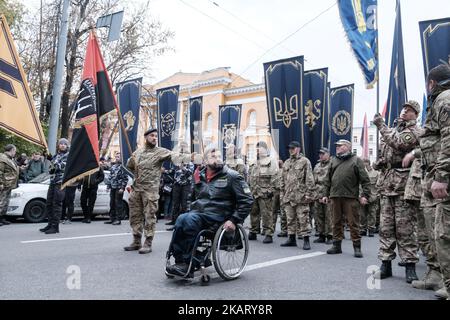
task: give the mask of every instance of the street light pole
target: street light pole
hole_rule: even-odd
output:
[[[64,72],[64,67],[67,43],[68,23],[70,3],[70,0],[63,0],[63,5],[61,21],[61,27],[58,44],[55,78],[53,89],[53,96],[51,106],[49,130],[48,143],[49,150],[51,154],[56,154],[56,149],[57,138],[59,123],[60,109],[61,105],[62,83]]]

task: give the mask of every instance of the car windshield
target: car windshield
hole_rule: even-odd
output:
[[[27,183],[45,183],[50,178],[50,174],[48,173],[42,173],[42,174],[31,180]]]

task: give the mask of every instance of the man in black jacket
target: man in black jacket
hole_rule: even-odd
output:
[[[198,233],[202,230],[223,224],[225,229],[232,232],[236,229],[236,224],[242,224],[249,214],[254,201],[249,187],[240,174],[224,166],[220,150],[215,148],[211,148],[205,151],[204,157],[207,165],[195,179],[195,192],[196,198],[191,207],[191,211],[182,215],[177,219],[171,243],[175,260],[175,265],[170,266],[166,269],[169,274],[183,276],[187,271],[193,245]]]
[[[104,172],[101,166],[98,171],[88,176],[83,179],[83,185],[80,200],[81,205],[84,217],[82,221],[84,223],[90,223],[91,221],[93,211],[95,203],[97,196],[98,185],[104,180]]]

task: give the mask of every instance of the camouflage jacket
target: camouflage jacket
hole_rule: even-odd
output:
[[[109,177],[106,181],[106,185],[111,189],[125,189],[128,183],[128,176],[125,171],[121,163],[114,163],[111,167]]]
[[[12,189],[17,187],[18,180],[19,174],[19,168],[14,160],[4,153],[0,153],[0,191],[4,189]]]
[[[191,161],[187,164],[181,164],[180,166],[176,166],[174,170],[174,183],[177,185],[182,186],[191,185],[192,183],[192,178],[194,171],[194,165]]]
[[[174,154],[168,149],[157,147],[152,148],[148,146],[146,146],[135,151],[128,161],[127,166],[134,175],[133,190],[139,192],[147,192],[150,196],[150,200],[155,201],[159,199],[159,189],[161,170],[164,161],[170,160]]]
[[[404,198],[406,200],[420,201],[422,196],[422,185],[421,187],[422,176],[421,159],[415,159],[412,165],[408,179],[406,184]]]
[[[444,202],[450,201],[450,197],[442,200],[434,200],[430,191],[433,181],[444,183],[450,183],[450,90],[445,90],[438,95],[434,102],[430,103],[427,112],[427,116],[424,128],[424,132],[421,139],[422,163],[426,171],[423,187],[424,189],[424,200],[424,206],[431,206],[443,201]]]
[[[370,196],[368,199],[369,203],[372,203],[377,201],[379,192],[378,182],[380,174],[377,170],[372,169],[368,170],[366,169],[370,182]],[[360,193],[361,197],[363,193],[363,190],[361,186],[360,188]]]
[[[327,177],[328,172],[331,166],[331,160],[324,162],[319,161],[316,165],[313,172],[315,181],[316,189],[316,194],[317,200],[322,198],[325,197],[325,188],[324,181]]]
[[[232,160],[227,160],[225,161],[225,165],[229,168],[237,172],[243,176],[246,181],[247,179],[247,173],[248,175],[247,169],[242,159],[234,159]]]
[[[254,198],[271,198],[273,195],[275,190],[273,183],[273,178],[277,175],[278,169],[278,165],[268,157],[259,160],[250,167],[249,172],[249,185],[251,189]]]
[[[65,169],[69,152],[70,151],[67,151],[63,153],[59,152],[52,158],[49,172],[52,176],[51,180],[51,184],[62,184]]]
[[[272,176],[272,181],[271,183],[273,187],[274,193],[275,195],[279,196],[281,187],[282,177],[282,170],[278,169],[277,173],[276,174]]]
[[[291,205],[306,204],[311,203],[315,198],[315,187],[313,171],[310,161],[304,156],[300,155],[300,156],[293,158],[292,157],[285,162],[283,166],[281,186],[280,196],[280,200],[282,204],[290,203]]]
[[[402,168],[402,162],[404,157],[418,146],[421,133],[420,129],[417,125],[417,123],[414,119],[413,121],[401,122],[394,128],[390,128],[384,123],[379,126],[379,129],[382,136],[380,163],[379,161],[377,169],[384,169],[382,173],[381,183],[379,186],[381,195],[390,196],[400,196],[404,194],[406,183],[410,172],[410,168]]]

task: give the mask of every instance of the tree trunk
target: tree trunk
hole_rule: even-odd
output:
[[[61,137],[67,137],[69,132],[70,123],[69,119],[70,115],[70,109],[69,105],[70,101],[70,96],[73,84],[74,78],[76,60],[77,46],[77,37],[70,32],[69,33],[68,38],[70,46],[70,59],[66,69],[66,78],[65,85],[63,93],[61,100],[62,113],[61,114]]]

